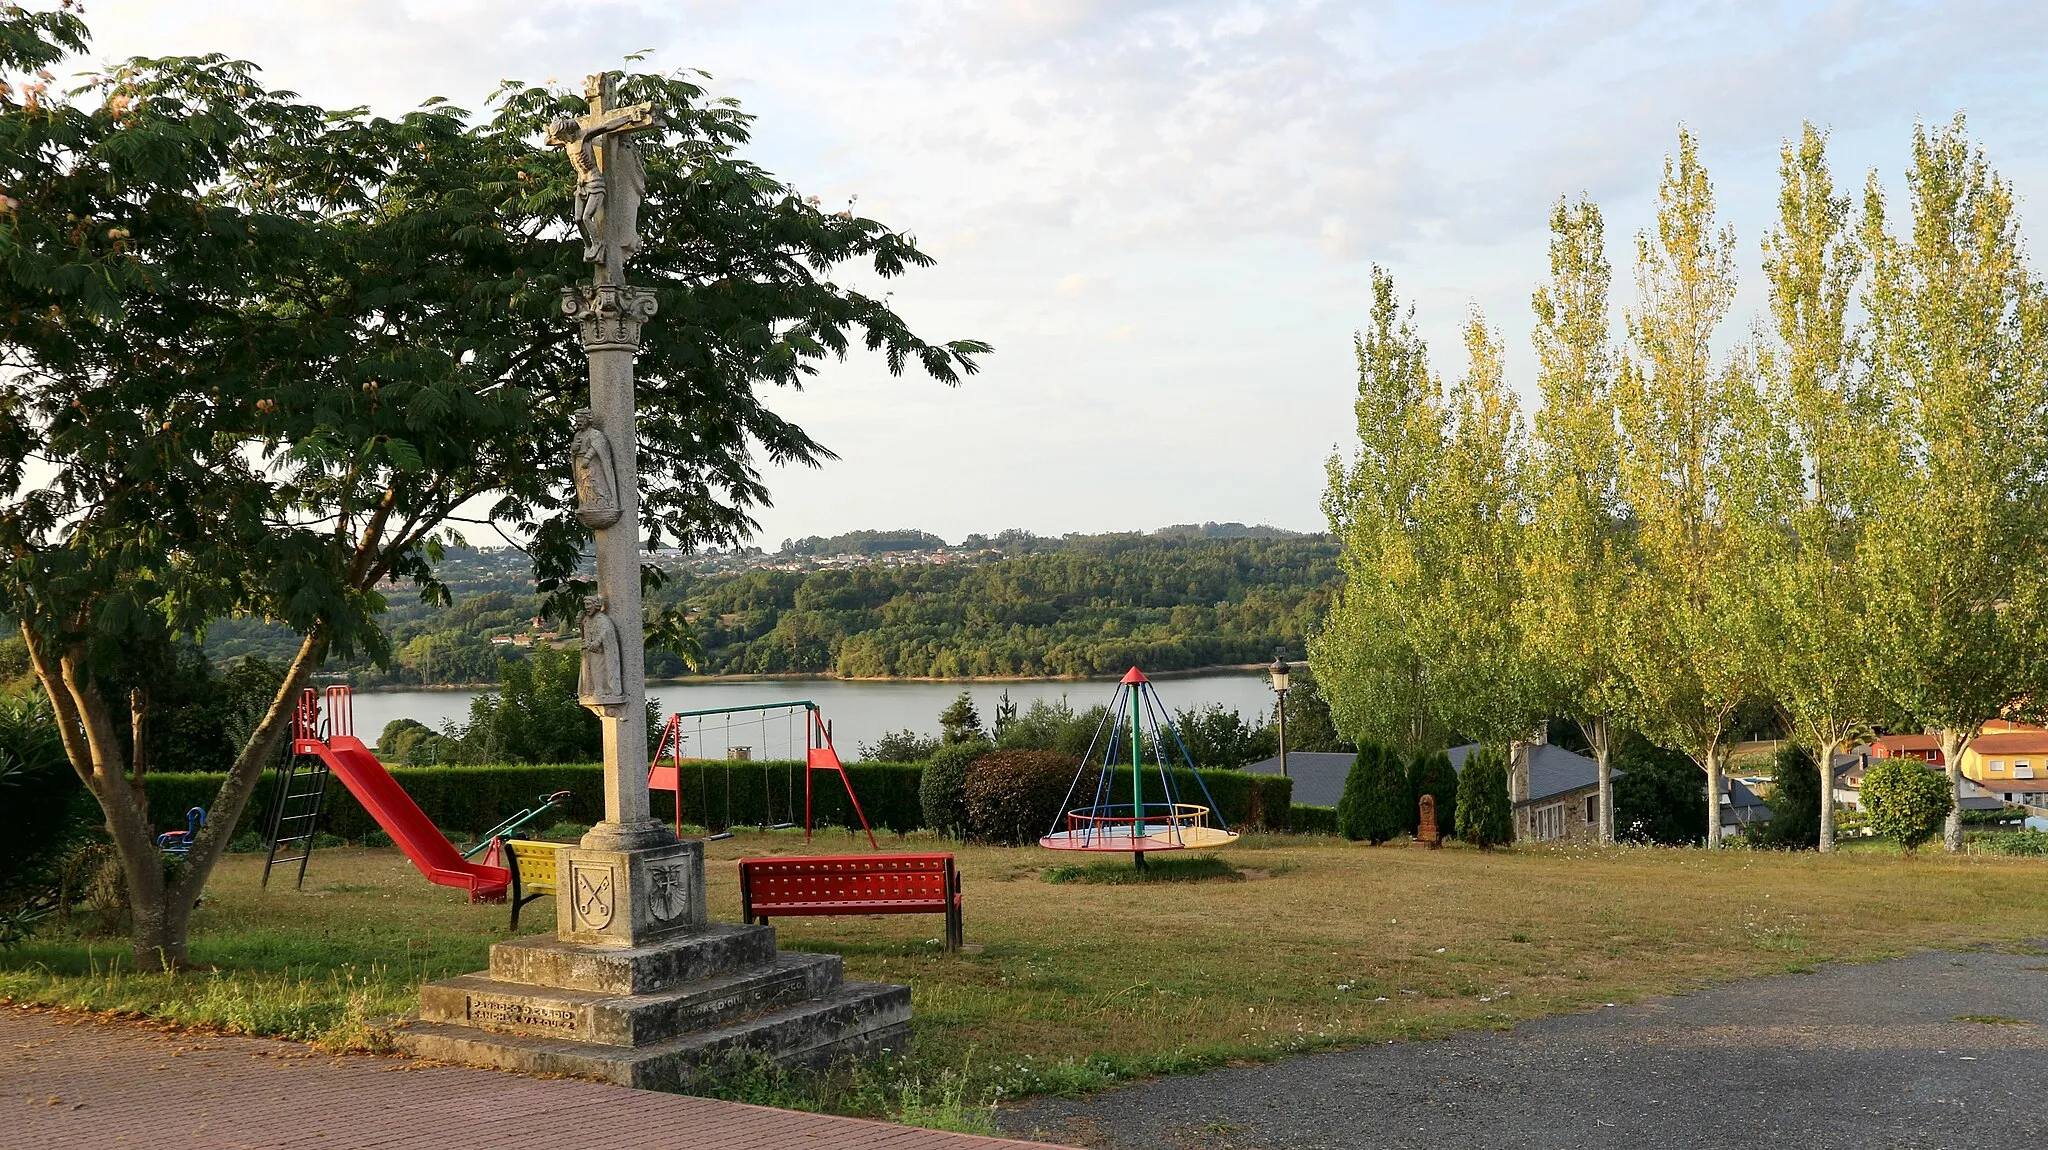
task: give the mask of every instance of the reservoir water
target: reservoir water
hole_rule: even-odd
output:
[[[1005,691],[1021,712],[1035,699],[1059,700],[1063,695],[1076,711],[1113,699],[1115,680],[911,681],[856,681],[816,679],[797,680],[649,683],[648,694],[667,712],[809,699],[833,725],[834,745],[851,761],[862,743],[871,744],[887,732],[908,729],[925,735],[939,731],[938,714],[964,689],[972,696],[985,726],[991,723]],[[365,739],[373,743],[387,722],[409,717],[439,730],[447,722],[465,723],[475,690],[439,689],[360,692],[354,698],[355,726]],[[1213,703],[1238,711],[1249,723],[1270,717],[1275,699],[1266,676],[1258,672],[1234,672],[1154,680],[1160,700],[1171,710],[1202,709]],[[690,754],[723,758],[727,746],[748,746],[755,758],[791,758],[790,747],[801,747],[802,724],[773,714],[704,719],[701,737],[696,719],[689,720]]]

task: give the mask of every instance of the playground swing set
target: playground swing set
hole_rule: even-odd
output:
[[[734,767],[749,760],[757,745],[737,746],[732,739],[734,732],[759,729],[761,757],[761,830],[794,828],[794,799],[797,764],[795,726],[801,716],[805,806],[803,824],[807,844],[813,837],[815,809],[813,779],[818,771],[836,773],[854,813],[874,850],[880,849],[832,739],[831,725],[813,700],[796,700],[679,711],[669,717],[649,768],[649,792],[666,791],[672,798],[676,834],[682,836],[684,805],[683,769],[686,762],[697,765],[699,807],[709,842],[730,838],[733,822]],[[784,723],[785,745],[791,753],[784,759],[785,820],[774,823],[774,764],[765,753],[770,747],[771,720],[778,711]],[[723,821],[715,820],[708,784],[714,760],[702,756],[714,737],[724,740]],[[686,757],[684,744],[693,740],[698,755]]]

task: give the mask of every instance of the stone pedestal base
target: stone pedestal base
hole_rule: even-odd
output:
[[[695,841],[624,853],[565,846],[559,858],[558,936],[521,938],[492,946],[488,970],[422,986],[420,1019],[397,1032],[399,1046],[415,1056],[528,1072],[570,1074],[646,1088],[679,1090],[762,1059],[793,1067],[822,1068],[834,1062],[904,1049],[909,1039],[909,987],[845,981],[839,956],[778,952],[772,927],[706,922],[701,843]]]

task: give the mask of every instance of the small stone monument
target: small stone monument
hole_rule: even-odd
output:
[[[772,927],[709,922],[702,842],[678,840],[649,808],[639,530],[634,365],[641,327],[657,310],[653,293],[626,285],[623,267],[641,245],[636,224],[645,174],[629,134],[660,127],[661,112],[651,104],[617,105],[609,75],[587,81],[588,115],[560,118],[549,126],[549,142],[565,149],[577,179],[574,214],[594,282],[565,289],[562,312],[578,324],[589,362],[590,405],[575,414],[569,464],[579,521],[595,530],[598,595],[583,608],[580,701],[600,717],[603,733],[604,818],[580,842],[556,851],[557,933],[494,944],[487,971],[423,985],[420,1020],[399,1032],[401,1046],[419,1056],[527,1071],[596,1077],[636,1087],[680,1088],[732,1058],[814,1066],[900,1047],[908,1039],[909,987],[844,981],[840,957],[778,952]]]
[[[1435,800],[1433,795],[1425,794],[1419,799],[1419,827],[1412,844],[1415,847],[1435,850],[1441,847],[1441,835],[1437,826],[1435,812]]]

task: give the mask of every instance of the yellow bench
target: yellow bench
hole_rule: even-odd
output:
[[[557,893],[557,857],[562,844],[540,841],[500,839],[501,849],[498,853],[510,876],[511,928],[517,930],[522,906],[540,897]]]

